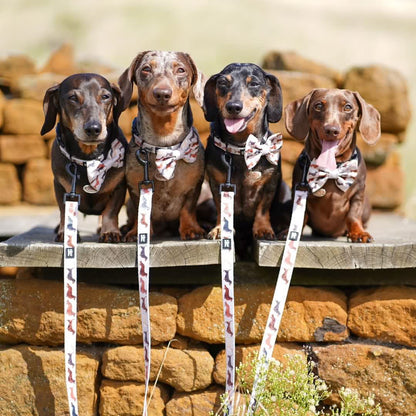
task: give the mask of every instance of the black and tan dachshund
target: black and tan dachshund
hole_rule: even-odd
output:
[[[118,119],[122,109],[121,94],[118,86],[110,83],[103,77],[97,74],[83,73],[69,76],[59,84],[48,89],[45,94],[43,103],[45,118],[41,131],[42,135],[52,130],[58,117],[57,134],[52,149],[52,167],[56,200],[60,210],[60,223],[57,229],[56,241],[62,242],[64,229],[64,194],[70,192],[72,177],[66,166],[71,162],[76,164],[79,176],[76,185],[76,191],[80,196],[80,211],[86,214],[102,215],[101,229],[99,238],[100,242],[116,243],[122,241],[118,225],[118,214],[124,202],[126,190],[126,184],[124,172],[124,156],[127,142],[118,125]]]
[[[290,198],[289,189],[282,179],[281,171],[280,150],[282,139],[281,134],[271,135],[267,124],[278,122],[282,115],[282,96],[280,84],[276,77],[264,71],[257,65],[246,63],[234,63],[227,66],[219,73],[213,76],[207,81],[204,92],[204,110],[206,119],[211,122],[211,130],[206,150],[206,169],[218,214],[220,207],[220,199],[219,186],[226,182],[227,164],[224,159],[225,154],[231,162],[231,183],[236,186],[235,203],[235,231],[236,251],[244,256],[246,249],[251,243],[253,238],[273,240],[287,220],[287,215],[283,215],[280,209]],[[217,224],[208,235],[213,239],[220,238],[220,216],[218,215]]]

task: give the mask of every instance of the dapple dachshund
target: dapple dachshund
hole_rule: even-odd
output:
[[[97,74],[85,73],[71,75],[59,84],[48,89],[45,94],[43,104],[45,119],[41,131],[42,135],[50,131],[55,125],[58,116],[59,121],[51,155],[55,194],[60,211],[60,223],[57,229],[56,241],[62,242],[64,229],[64,194],[71,191],[72,176],[67,170],[67,164],[76,163],[79,176],[76,185],[76,192],[80,194],[80,211],[86,214],[102,215],[101,229],[99,238],[100,242],[116,243],[122,241],[118,225],[118,214],[124,202],[126,190],[124,171],[124,156],[127,145],[126,139],[118,126],[118,120],[122,106],[120,90],[117,85],[110,84],[105,78]]]
[[[235,237],[237,254],[244,257],[253,239],[275,239],[278,223],[283,218],[278,206],[291,198],[287,185],[283,182],[281,172],[280,149],[282,142],[282,134],[272,135],[268,129],[269,122],[274,123],[280,120],[282,115],[282,96],[280,84],[277,78],[271,74],[264,72],[258,65],[247,63],[232,63],[224,68],[220,73],[214,75],[207,81],[204,92],[204,110],[206,119],[211,122],[211,130],[206,150],[206,169],[217,212],[220,213],[220,187],[227,179],[227,163],[231,162],[231,183],[236,186],[235,201]],[[208,236],[212,239],[220,238],[220,215],[217,215],[217,224],[210,232]]]
[[[128,242],[137,240],[137,210],[139,198],[139,184],[144,178],[144,166],[138,161],[138,157],[144,161],[148,158],[149,180],[154,180],[154,190],[151,217],[151,233],[156,236],[179,234],[181,240],[198,239],[204,236],[204,231],[198,223],[196,216],[196,206],[204,176],[204,150],[194,126],[189,100],[191,89],[202,107],[203,77],[188,54],[179,52],[157,51],[145,51],[136,56],[130,65],[119,78],[119,82],[125,107],[130,103],[134,83],[138,87],[138,114],[133,123],[133,136],[130,143],[126,163],[126,173],[127,183],[133,207],[129,212],[131,229],[124,238]]]
[[[380,115],[374,107],[364,101],[358,92],[336,89],[315,89],[302,99],[290,103],[285,110],[285,125],[290,134],[298,140],[305,141],[305,147],[294,168],[293,177],[293,187],[300,182],[304,171],[310,191],[307,201],[305,222],[309,224],[315,234],[332,237],[346,235],[351,242],[372,242],[372,236],[364,230],[372,209],[365,193],[366,169],[365,162],[356,145],[356,133],[357,129],[365,141],[372,145],[380,138]]]

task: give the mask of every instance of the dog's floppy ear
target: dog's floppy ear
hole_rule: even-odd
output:
[[[44,97],[43,104],[43,109],[45,117],[43,126],[42,126],[40,134],[43,135],[52,130],[55,125],[59,107],[59,101],[58,97],[59,85],[55,85],[47,90]]]
[[[359,123],[359,130],[363,139],[369,144],[373,144],[377,142],[381,135],[380,114],[374,107],[366,102],[361,96],[358,92],[352,92],[357,101],[361,111],[361,117]]]
[[[309,119],[308,121],[309,105],[310,99],[315,90],[312,90],[309,94],[302,98],[303,99],[296,100],[287,105],[285,109],[285,126],[288,131],[295,139],[303,141],[305,140],[309,131]]]
[[[267,115],[268,121],[272,123],[278,122],[281,119],[283,107],[282,106],[282,93],[280,84],[278,79],[273,74],[265,73],[267,79],[269,83],[271,88],[268,95],[268,102],[266,111]]]
[[[113,119],[116,124],[118,124],[118,120],[121,114],[124,109],[123,107],[123,103],[121,91],[118,85],[111,83],[111,87],[113,96]]]
[[[137,67],[140,63],[145,54],[146,54],[150,51],[145,51],[140,53],[135,57],[130,65],[121,75],[118,80],[118,85],[120,86],[121,94],[121,98],[122,108],[121,112],[125,110],[129,106],[131,99],[133,91],[133,83],[137,83],[135,75]]]
[[[203,108],[206,120],[210,122],[215,121],[218,114],[218,109],[216,97],[216,82],[219,74],[215,74],[209,78],[205,85],[204,91]]]
[[[182,53],[188,62],[191,67],[192,71],[192,77],[191,84],[193,87],[193,94],[200,107],[204,106],[203,105],[204,89],[206,81],[206,78],[202,72],[198,69],[190,55],[186,53]]]

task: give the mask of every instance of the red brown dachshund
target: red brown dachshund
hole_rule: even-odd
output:
[[[305,157],[310,165],[307,178],[311,192],[307,200],[306,215],[305,220],[316,234],[332,237],[346,235],[351,242],[372,242],[372,237],[364,228],[370,216],[371,206],[365,193],[366,165],[356,145],[356,131],[359,130],[363,139],[369,144],[373,144],[380,138],[380,115],[374,107],[364,101],[358,92],[336,89],[315,89],[302,99],[290,103],[285,110],[285,120],[287,131],[298,140],[305,141],[305,148],[295,166],[293,174],[293,187],[300,182],[305,164]]]
[[[71,162],[78,164],[79,179],[76,184],[76,192],[81,195],[79,210],[85,214],[102,215],[101,229],[99,238],[100,242],[116,243],[122,240],[118,225],[118,214],[124,202],[126,190],[124,171],[124,155],[127,144],[126,140],[117,123],[122,107],[120,88],[110,83],[103,77],[97,74],[84,73],[72,75],[46,91],[43,102],[45,118],[41,132],[42,136],[53,128],[58,117],[57,135],[52,148],[52,169],[54,176],[55,195],[60,211],[60,223],[57,229],[56,241],[63,242],[64,220],[64,194],[71,191],[71,176],[65,168]]]
[[[254,239],[276,239],[274,225],[278,224],[280,213],[277,205],[285,199],[290,199],[288,188],[282,181],[280,156],[279,151],[282,144],[281,135],[272,135],[268,129],[268,124],[279,121],[282,115],[282,96],[280,84],[276,77],[263,71],[259,66],[252,64],[234,63],[227,66],[219,73],[211,77],[206,84],[204,94],[204,108],[206,120],[211,122],[211,130],[206,150],[206,169],[218,214],[220,210],[220,199],[219,186],[226,182],[227,166],[224,161],[224,154],[231,159],[231,183],[236,186],[235,203],[235,230],[236,251],[241,257]],[[217,224],[208,235],[211,239],[220,238],[220,215],[217,215]]]
[[[138,115],[133,124],[133,137],[130,143],[126,164],[127,185],[134,208],[129,210],[132,229],[126,234],[125,241],[135,241],[137,237],[137,209],[139,197],[138,185],[144,178],[144,167],[137,161],[136,154],[138,150],[145,151],[149,159],[149,179],[154,180],[154,192],[152,208],[152,234],[157,236],[167,232],[171,234],[179,234],[182,240],[203,238],[204,232],[196,220],[196,206],[204,176],[204,150],[196,131],[192,126],[193,121],[189,100],[191,89],[202,106],[203,77],[188,54],[179,52],[155,51],[146,51],[136,56],[129,67],[124,71],[119,80],[125,108],[130,101],[134,83],[138,89]]]

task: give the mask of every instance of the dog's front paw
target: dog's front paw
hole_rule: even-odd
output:
[[[347,233],[347,237],[348,241],[350,241],[354,243],[369,243],[373,242],[373,238],[368,232],[364,231],[360,232],[349,232]]]
[[[202,238],[205,237],[205,231],[200,227],[194,227],[192,228],[185,228],[181,230],[180,231],[180,236],[181,240],[197,240]]]
[[[266,228],[253,229],[253,235],[254,239],[263,240],[275,240],[276,238],[276,236],[272,228],[264,227]]]
[[[62,232],[56,232],[56,235],[54,241],[57,242],[63,243],[64,241],[64,233]]]
[[[216,226],[208,233],[207,238],[210,239],[214,240],[215,239],[220,239],[221,237],[221,228],[218,224],[218,226]]]
[[[285,241],[287,239],[288,231],[290,230],[286,229],[281,231],[277,234],[276,239],[280,241]]]
[[[122,239],[123,242],[137,242],[137,229],[132,229],[134,230],[130,230]]]
[[[101,234],[98,241],[101,243],[120,243],[121,241],[121,234],[118,232],[107,232]]]

